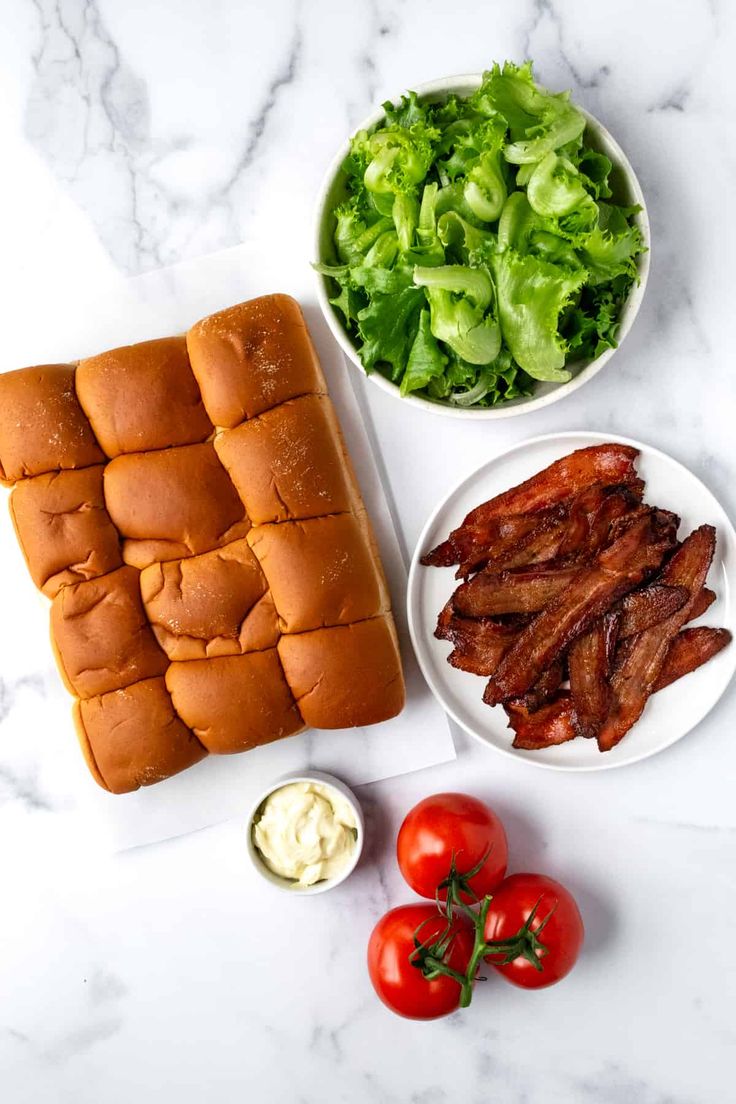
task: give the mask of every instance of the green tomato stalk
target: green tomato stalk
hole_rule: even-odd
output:
[[[465,1008],[471,1005],[474,981],[487,979],[477,977],[481,961],[492,956],[496,965],[508,964],[521,957],[525,959],[539,972],[543,971],[543,958],[549,951],[539,936],[554,913],[554,907],[533,929],[541,899],[536,902],[523,926],[510,939],[496,940],[485,940],[485,929],[492,898],[490,894],[470,906],[466,899],[476,897],[469,883],[487,861],[488,851],[473,869],[462,874],[457,871],[454,858],[448,876],[437,889],[437,909],[446,921],[446,928],[432,941],[421,941],[421,925],[414,934],[414,948],[410,955],[410,963],[421,971],[428,981],[442,975],[453,978],[461,988],[460,1008]],[[453,941],[452,924],[457,914],[462,914],[471,924],[474,930],[474,946],[464,974],[449,966],[446,960]],[[439,898],[442,889],[447,890],[445,901]]]

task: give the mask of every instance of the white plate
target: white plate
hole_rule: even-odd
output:
[[[736,669],[736,641],[705,665],[651,698],[641,719],[612,751],[600,753],[594,740],[576,739],[565,744],[535,752],[514,749],[502,707],[489,708],[482,701],[485,679],[450,667],[446,660],[451,645],[433,638],[438,613],[455,587],[454,568],[431,568],[420,565],[418,557],[447,537],[473,507],[514,486],[576,449],[607,441],[633,445],[641,451],[636,467],[646,482],[646,501],[674,511],[681,517],[680,536],[707,522],[717,528],[717,548],[707,583],[718,595],[702,622],[736,630],[736,533],[723,508],[701,481],[674,459],[654,448],[626,438],[589,432],[571,432],[538,437],[524,442],[501,454],[464,479],[437,507],[424,528],[412,559],[408,584],[408,623],[417,658],[428,684],[447,713],[470,735],[503,753],[548,768],[572,771],[599,770],[630,764],[662,751],[692,730],[718,701]]]

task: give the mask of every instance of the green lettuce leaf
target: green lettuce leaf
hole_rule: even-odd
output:
[[[358,328],[363,344],[359,351],[362,363],[368,373],[382,363],[390,367],[389,378],[398,383],[404,373],[409,352],[417,333],[420,312],[425,300],[422,290],[412,285],[394,294],[374,293],[370,303],[358,313]]]
[[[497,320],[491,315],[484,314],[493,301],[493,286],[489,275],[485,269],[456,265],[427,268],[415,267],[414,283],[425,288],[430,307],[432,334],[450,346],[458,356],[472,364],[488,364],[497,357],[501,344],[501,332]]]
[[[569,356],[574,359],[594,359],[607,349],[616,347],[621,310],[630,292],[633,282],[632,276],[618,276],[608,283],[582,289],[578,305],[568,312],[564,327],[564,335],[568,345]]]
[[[377,215],[371,216],[359,210],[355,203],[347,203],[335,209],[336,226],[334,238],[337,255],[343,263],[355,263],[361,260],[379,237],[384,233],[392,229],[392,222]]]
[[[585,129],[585,117],[569,102],[568,94],[552,94],[534,83],[530,61],[519,67],[508,62],[501,68],[497,65],[484,75],[482,85],[470,100],[480,110],[500,113],[508,122],[513,141],[505,147],[504,154],[507,161],[518,164],[540,161],[546,154],[578,138]]]
[[[359,311],[366,306],[366,298],[358,289],[342,283],[338,295],[329,299],[330,304],[342,313],[349,330],[352,331],[358,320]]]
[[[429,309],[421,309],[416,336],[410,350],[405,372],[401,380],[400,390],[402,395],[425,388],[431,380],[443,376],[447,359],[431,331]]]
[[[535,212],[544,217],[560,217],[568,214],[585,203],[594,204],[585,188],[583,180],[575,167],[571,162],[551,151],[536,166],[529,179],[527,190],[527,197],[530,205]]]
[[[633,279],[637,273],[635,257],[643,251],[643,245],[639,229],[628,221],[629,210],[604,203],[599,203],[598,223],[579,249],[579,255],[589,274],[589,283],[593,285],[604,283],[620,275],[626,275]]]
[[[571,376],[564,368],[567,346],[557,330],[560,313],[585,280],[584,269],[574,272],[529,255],[521,255],[510,249],[493,257],[492,265],[498,299],[498,311],[504,338],[516,362],[534,379],[565,383]]]

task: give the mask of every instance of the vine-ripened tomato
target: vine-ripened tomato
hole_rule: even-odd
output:
[[[475,797],[458,793],[441,793],[427,797],[409,811],[400,829],[397,842],[397,858],[403,876],[412,889],[421,896],[435,900],[439,886],[448,875],[453,859],[458,873],[463,874],[473,869],[487,855],[482,867],[467,883],[478,899],[494,891],[504,878],[508,856],[506,835],[501,821],[492,810]],[[470,903],[473,895],[463,893],[463,898]],[[446,889],[439,892],[442,900],[446,899]]]
[[[517,873],[505,879],[494,894],[487,916],[484,931],[486,941],[512,939],[526,923],[536,905],[536,911],[530,927],[546,950],[540,957],[542,971],[537,970],[525,957],[518,957],[508,964],[499,964],[497,955],[487,955],[486,959],[506,980],[520,987],[532,989],[550,986],[565,977],[576,963],[584,938],[584,925],[576,901],[567,889],[554,879],[539,874]]]
[[[456,1010],[460,1002],[461,987],[454,978],[442,975],[428,981],[410,959],[415,949],[414,934],[419,929],[419,939],[425,943],[442,935],[448,924],[433,905],[414,904],[394,908],[383,916],[373,929],[368,946],[368,970],[375,991],[386,1006],[400,1016],[411,1019],[426,1020],[442,1017]],[[471,925],[465,919],[457,918],[452,922],[451,933],[454,937],[444,959],[447,965],[460,973],[465,973],[473,949],[474,935]]]

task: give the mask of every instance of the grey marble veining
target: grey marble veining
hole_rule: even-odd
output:
[[[242,826],[236,822],[112,857],[100,853],[74,806],[69,752],[55,738],[54,722],[68,702],[38,643],[46,633],[45,610],[31,624],[15,625],[10,602],[0,632],[13,635],[0,671],[0,1095],[11,1104],[231,1103],[252,1097],[281,1104],[724,1104],[732,1090],[736,977],[725,956],[722,925],[734,914],[734,687],[695,732],[664,754],[630,769],[587,776],[557,775],[506,762],[458,735],[458,762],[366,788],[369,841],[365,859],[348,884],[328,895],[286,904],[250,877],[243,856]],[[370,0],[146,0],[9,0],[0,7],[0,125],[4,158],[0,197],[5,213],[0,287],[8,336],[17,317],[43,327],[61,283],[109,281],[119,270],[132,275],[246,241],[279,260],[289,274],[312,259],[312,207],[326,165],[349,130],[385,96],[441,75],[479,70],[492,59],[533,57],[542,82],[565,89],[604,122],[624,147],[642,181],[652,223],[652,274],[640,317],[623,350],[593,382],[550,410],[492,427],[430,420],[369,387],[365,398],[409,548],[434,504],[462,474],[522,437],[568,429],[608,430],[643,438],[686,463],[736,516],[732,309],[736,171],[734,60],[736,8],[724,0],[622,0],[610,6],[583,0]],[[386,908],[410,899],[393,859],[394,837],[406,809],[419,797],[438,789],[466,789],[493,803],[508,825],[514,868],[539,867],[568,883],[580,900],[588,929],[587,953],[564,985],[529,996],[495,979],[480,984],[469,1013],[425,1026],[394,1019],[378,1004],[366,979],[364,949],[371,927]]]

